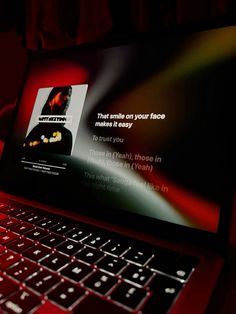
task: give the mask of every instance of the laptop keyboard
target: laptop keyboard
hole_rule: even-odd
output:
[[[45,218],[42,213],[35,210],[31,210],[0,203],[0,309],[5,313],[43,313],[50,309],[52,313],[103,313],[121,314],[130,313],[167,313],[188,281],[198,262],[198,258],[160,247],[153,247],[141,242],[138,242],[86,224],[72,221],[67,221],[57,216],[50,215],[50,218]]]

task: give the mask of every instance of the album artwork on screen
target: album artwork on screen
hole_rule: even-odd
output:
[[[38,89],[38,91],[34,105],[33,110],[23,145],[23,156],[22,161],[28,169],[38,171],[49,170],[46,164],[47,164],[48,158],[55,155],[65,155],[69,156],[72,154],[75,141],[79,126],[80,120],[88,86],[85,84],[78,85],[58,86],[42,88]],[[46,161],[42,160],[42,156],[45,156]],[[54,164],[50,167],[57,168]],[[37,159],[40,155],[41,159]]]

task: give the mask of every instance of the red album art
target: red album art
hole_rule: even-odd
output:
[[[30,153],[35,152],[55,154],[71,155],[72,153],[75,140],[78,129],[88,85],[84,84],[82,85],[73,85],[42,88],[39,89],[37,95],[27,132],[23,145],[24,151]]]

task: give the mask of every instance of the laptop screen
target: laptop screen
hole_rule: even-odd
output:
[[[231,26],[186,35],[170,36],[150,36],[144,39],[104,46],[100,44],[86,47],[79,47],[58,52],[45,53],[34,59],[30,67],[22,93],[9,144],[5,153],[1,173],[3,184],[7,190],[25,196],[81,213],[101,215],[105,213],[113,217],[120,216],[156,220],[214,233],[218,231],[220,215],[221,179],[225,161],[225,148],[228,129],[222,126],[231,105],[230,99],[234,89],[233,77],[236,65],[236,27]]]

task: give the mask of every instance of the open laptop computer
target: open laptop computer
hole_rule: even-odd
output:
[[[148,313],[201,313],[205,311],[223,264],[230,210],[231,182],[230,142],[231,132],[231,105],[235,89],[233,77],[236,69],[236,25],[211,25],[193,28],[163,31],[107,41],[56,51],[33,53],[19,100],[13,124],[1,161],[0,240],[0,308],[3,313]]]

